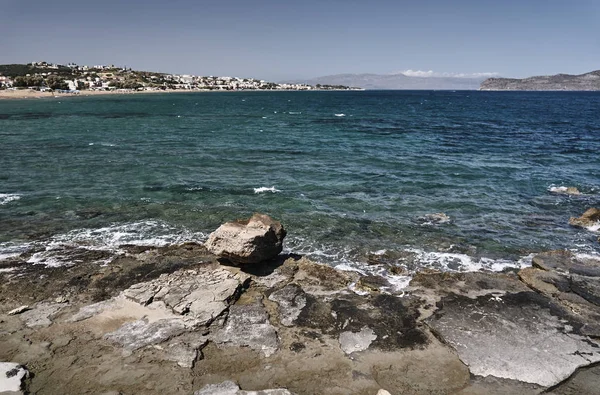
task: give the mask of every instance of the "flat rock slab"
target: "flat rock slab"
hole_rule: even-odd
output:
[[[28,371],[22,366],[16,363],[6,362],[0,362],[0,394],[10,393],[11,394],[22,394],[23,381],[28,375]]]
[[[547,387],[555,385],[568,377],[579,367],[600,361],[600,346],[579,332],[582,325],[571,316],[560,306],[549,299],[534,292],[507,293],[502,296],[485,295],[474,298],[452,294],[442,299],[438,304],[439,310],[426,321],[437,333],[456,349],[460,358],[469,368],[472,374],[483,376],[492,376],[536,384]]]
[[[200,390],[194,392],[194,395],[294,395],[286,389],[269,389],[257,391],[247,391],[241,390],[237,384],[232,381],[225,381],[218,384],[211,384],[207,385]]]
[[[93,328],[105,339],[122,347],[125,355],[145,347],[164,343],[184,333],[192,331],[209,324],[226,310],[235,301],[247,278],[244,274],[233,274],[223,268],[207,268],[193,270],[183,270],[169,274],[164,274],[152,281],[137,284],[125,290],[117,297],[82,308],[68,320],[74,322],[89,320]],[[196,358],[198,347],[206,342],[199,333],[190,344],[177,342],[170,344],[164,349],[168,359],[175,361],[181,366],[191,367]],[[113,330],[103,332],[99,329],[116,320],[123,322],[121,326]]]
[[[218,344],[222,345],[245,346],[264,353],[267,358],[278,350],[278,340],[277,333],[274,326],[269,321],[269,317],[264,307],[258,303],[247,305],[235,305],[231,306],[225,324],[216,333],[211,339]]]
[[[173,318],[169,319],[163,319],[151,322],[146,319],[142,319],[124,324],[120,328],[113,332],[106,334],[104,338],[114,343],[120,344],[125,350],[130,352],[149,345],[159,344],[185,332],[187,328],[184,322],[178,318]]]
[[[208,324],[225,310],[241,291],[243,284],[249,279],[239,274],[234,274],[224,269],[218,268],[202,268],[195,270],[186,270],[162,275],[157,279],[148,282],[137,284],[124,291],[124,296],[143,305],[154,302],[161,301],[176,314],[187,315],[196,319],[201,325]]]
[[[20,313],[20,317],[28,327],[32,328],[41,327],[49,327],[52,323],[52,319],[68,304],[60,303],[56,303],[43,301],[36,304],[29,309]]]

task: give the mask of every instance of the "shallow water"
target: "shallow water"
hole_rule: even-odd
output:
[[[600,204],[600,93],[366,91],[362,92],[268,92],[194,93],[1,101],[0,110],[0,258],[48,248],[29,258],[32,263],[62,264],[55,251],[66,245],[83,245],[88,248],[115,249],[122,244],[167,244],[190,240],[201,241],[222,222],[263,211],[282,221],[288,230],[287,249],[329,264],[362,267],[370,253],[385,251],[392,259],[406,250],[417,254],[415,265],[455,270],[502,269],[539,250],[566,248],[585,253],[600,253],[597,233],[567,226],[568,218]],[[550,187],[575,186],[583,193],[580,197],[551,194]],[[435,225],[420,217],[442,211],[452,221]]]

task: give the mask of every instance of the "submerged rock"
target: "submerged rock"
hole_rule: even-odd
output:
[[[582,193],[575,187],[568,187],[563,186],[559,187],[551,187],[549,188],[549,192],[556,194],[571,195],[579,195]]]
[[[587,229],[591,231],[596,231],[600,230],[600,209],[594,208],[590,208],[583,213],[581,217],[578,218],[572,217],[569,220],[569,224],[572,226],[579,227]]]
[[[427,214],[421,217],[417,217],[417,222],[421,224],[422,225],[433,225],[449,223],[451,220],[449,216],[446,214],[441,212],[439,213]]]
[[[274,220],[268,216],[263,214],[255,214],[248,220],[243,220],[226,223],[220,226],[217,230],[210,234],[209,238],[205,244],[206,248],[213,254],[237,264],[252,264],[257,263],[275,258],[282,250],[282,245],[286,232],[280,222]]]

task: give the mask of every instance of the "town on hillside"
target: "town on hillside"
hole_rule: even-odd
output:
[[[305,84],[285,83],[276,83],[250,78],[184,75],[142,71],[136,71],[126,67],[119,67],[112,65],[81,66],[73,63],[62,65],[45,62],[34,62],[27,64],[14,64],[0,65],[0,90],[10,90],[27,89],[41,91],[52,91],[76,93],[83,91],[156,91],[179,90],[183,91],[200,90],[234,91],[243,90],[350,90],[357,89],[339,85],[319,85],[313,86]]]

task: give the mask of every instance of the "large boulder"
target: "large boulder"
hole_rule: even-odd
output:
[[[282,250],[282,245],[286,232],[280,222],[274,220],[268,216],[263,214],[255,214],[248,220],[240,220],[226,223],[222,225],[215,231],[211,233],[205,245],[210,252],[220,257],[239,264],[251,264],[269,260],[277,256]]]

